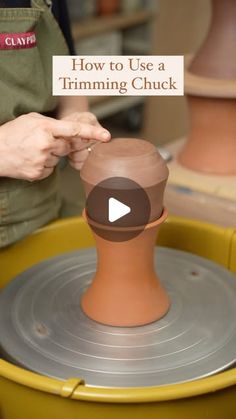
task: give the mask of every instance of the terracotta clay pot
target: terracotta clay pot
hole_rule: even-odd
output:
[[[121,326],[123,327],[144,325],[157,320],[164,316],[169,309],[170,303],[167,293],[163,288],[155,272],[153,257],[155,243],[158,229],[160,225],[165,219],[167,214],[164,209],[163,215],[156,221],[150,224],[137,236],[131,240],[119,242],[111,242],[103,239],[100,234],[96,234],[95,231],[103,230],[104,226],[96,223],[86,217],[88,222],[92,229],[96,242],[98,260],[96,273],[91,285],[82,297],[82,308],[88,317],[100,323],[113,326]],[[126,228],[128,233],[130,228]]]
[[[190,71],[195,74],[207,77],[219,78],[236,79],[236,55],[235,51],[236,45],[236,0],[212,0],[212,18],[208,34],[200,49],[197,53],[189,68]]]
[[[98,0],[98,13],[101,15],[110,15],[114,14],[118,12],[120,8],[120,0]]]
[[[120,185],[120,189],[127,187],[125,179],[130,179],[140,185],[145,191],[151,204],[149,222],[158,219],[162,213],[163,207],[163,196],[165,187],[169,172],[165,162],[160,155],[154,145],[147,141],[137,139],[123,138],[115,139],[108,143],[100,143],[93,147],[91,152],[81,171],[81,177],[84,186],[86,197],[87,198],[94,186],[107,179],[113,177],[124,177],[124,185]],[[106,224],[106,217],[94,206],[87,215],[98,223]],[[142,219],[140,219],[140,225],[143,224]]]
[[[82,298],[82,307],[87,316],[100,323],[116,326],[137,326],[152,322],[162,317],[167,311],[169,307],[169,298],[160,283],[154,269],[153,255],[158,227],[166,217],[166,211],[163,212],[163,197],[164,189],[168,175],[168,170],[164,161],[157,151],[156,147],[147,141],[135,139],[116,139],[108,143],[100,143],[93,148],[81,171],[81,175],[84,185],[88,202],[92,193],[93,188],[99,186],[101,182],[115,178],[124,179],[119,187],[124,188],[129,187],[129,181],[135,182],[145,189],[150,205],[150,212],[147,217],[156,220],[151,223],[122,225],[107,224],[107,219],[100,210],[102,200],[99,195],[93,206],[86,205],[90,212],[86,212],[86,218],[93,232],[96,242],[98,260],[96,273],[92,283]],[[144,206],[144,198],[138,212],[142,214]],[[128,195],[136,194],[135,190],[128,190]],[[115,191],[108,189],[111,195]],[[131,213],[131,220],[135,219]]]
[[[222,175],[236,175],[236,99],[214,99],[191,96],[187,96],[189,104],[190,116],[190,131],[187,142],[178,157],[179,162],[184,166],[190,169],[211,174]]]

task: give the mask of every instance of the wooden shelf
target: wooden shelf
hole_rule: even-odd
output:
[[[82,21],[74,22],[72,25],[72,34],[75,41],[84,38],[101,33],[116,29],[122,29],[138,25],[147,22],[151,20],[156,16],[155,12],[151,11],[142,10],[134,13],[126,14],[120,14],[114,15],[107,17],[100,17],[100,16]]]

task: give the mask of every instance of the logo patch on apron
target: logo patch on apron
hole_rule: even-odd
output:
[[[22,33],[0,33],[0,50],[24,49],[31,48],[35,47],[36,45],[36,37],[35,32],[24,32]]]

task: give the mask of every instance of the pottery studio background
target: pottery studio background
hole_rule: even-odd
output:
[[[211,0],[201,0],[197,2],[193,0],[115,0],[111,1],[93,0],[67,0],[76,53],[84,55],[116,55],[123,54],[184,55],[186,60],[197,52],[206,38],[211,22]],[[102,122],[104,126],[110,129],[113,137],[123,136],[143,138],[150,140],[158,146],[163,146],[170,151],[174,158],[179,151],[179,140],[183,142],[188,138],[190,127],[189,108],[186,97],[152,97],[146,98],[138,97],[102,97],[90,98],[91,109]],[[212,222],[225,226],[235,225],[236,204],[232,186],[235,178],[203,174],[199,172],[180,171],[171,161],[170,165],[171,173],[166,194],[166,204],[169,209],[170,213]],[[78,190],[79,174],[66,165],[63,169],[61,184],[65,203],[63,212],[66,216],[81,213],[84,201],[82,189],[78,199]]]
[[[0,296],[0,417],[4,419],[62,419],[66,418],[179,419],[236,419],[236,370],[235,366],[236,328],[236,117],[236,0],[67,0],[76,54],[80,55],[185,55],[185,97],[89,97],[91,110],[114,137],[129,137],[96,147],[80,173],[72,169],[65,158],[60,160],[60,183],[63,199],[62,216],[66,217],[38,230],[21,241],[0,251],[0,288],[4,287]],[[132,201],[130,189],[137,192],[137,182],[143,190],[134,203],[115,195],[116,168],[119,178],[125,175],[130,184],[135,173],[136,185],[123,189]],[[105,199],[98,197],[96,187],[90,195],[90,185],[97,185],[104,179],[109,181]],[[112,198],[126,210],[113,220],[109,216]],[[169,152],[168,168],[158,154],[155,147]],[[84,191],[88,195],[86,217],[69,217],[81,213],[85,205]],[[151,193],[146,202],[151,205],[152,219],[143,195],[145,189]],[[119,220],[118,229],[107,227],[107,217],[110,222]],[[136,202],[142,204],[141,211],[136,211]],[[158,233],[158,246],[153,248]],[[138,212],[142,221],[135,221]],[[93,225],[92,234],[87,224]]]

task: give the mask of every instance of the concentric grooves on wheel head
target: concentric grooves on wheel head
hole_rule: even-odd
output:
[[[112,387],[139,387],[161,385],[182,382],[213,374],[230,366],[235,362],[236,329],[236,277],[217,265],[202,258],[187,253],[159,247],[154,255],[160,278],[167,290],[172,303],[170,311],[163,319],[148,325],[132,328],[120,328],[101,325],[87,318],[80,308],[80,298],[91,280],[96,268],[96,255],[93,249],[68,253],[41,263],[23,273],[8,285],[0,295],[0,343],[6,358],[26,368],[42,374],[59,378],[78,377],[85,379],[86,385]]]

